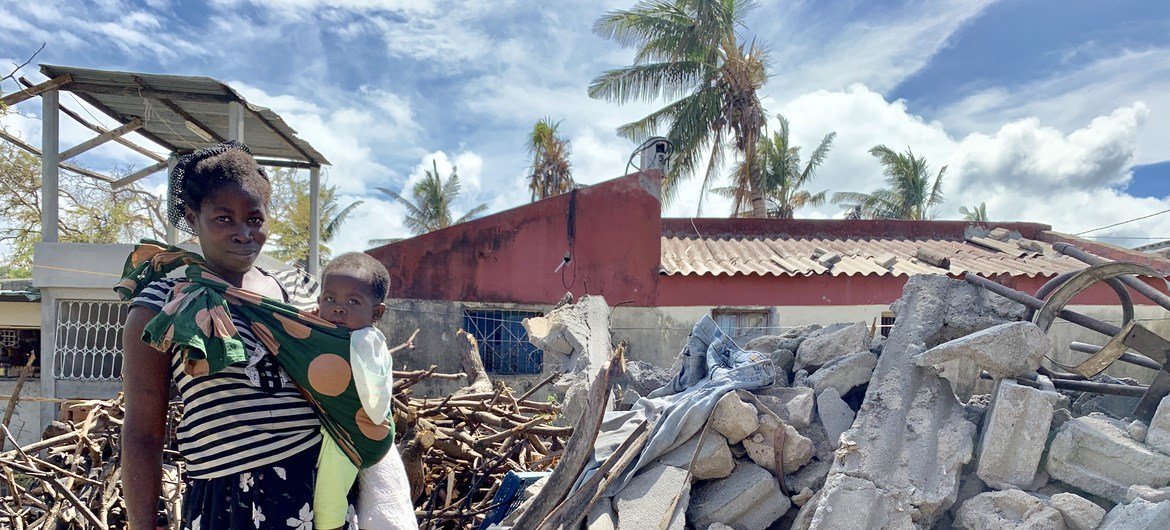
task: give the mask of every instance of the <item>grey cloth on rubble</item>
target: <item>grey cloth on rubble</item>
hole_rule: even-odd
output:
[[[768,355],[759,352],[742,350],[709,316],[704,316],[694,327],[683,351],[683,365],[679,372],[669,384],[638,400],[630,411],[607,411],[595,444],[593,457],[573,488],[579,488],[596,470],[630,435],[643,420],[650,419],[653,423],[651,434],[638,459],[603,495],[610,497],[617,494],[638,471],[666,453],[684,443],[701,430],[720,398],[728,392],[738,389],[756,389],[773,385],[775,378],[775,369]]]

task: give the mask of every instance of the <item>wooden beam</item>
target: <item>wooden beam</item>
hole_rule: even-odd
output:
[[[172,111],[179,115],[192,124],[206,132],[217,142],[221,143],[226,140],[213,129],[205,124],[189,113],[184,110],[172,101],[167,99],[159,99],[158,101]]]
[[[168,160],[164,160],[155,164],[142,169],[115,181],[111,185],[115,191],[127,186],[157,172],[167,169],[168,165]]]
[[[307,161],[316,163],[317,161],[282,131],[268,120],[259,112],[249,107],[248,110],[267,127],[275,134],[281,138],[285,143],[303,156]]]
[[[209,134],[216,141],[221,143],[226,140],[210,127],[205,124],[179,106],[170,99],[166,98],[157,98],[158,101],[172,111],[202,130]],[[142,77],[136,75],[131,78],[139,87],[149,90],[154,90],[149,85]]]
[[[0,98],[0,103],[4,106],[12,106],[38,95],[46,91],[60,88],[72,82],[71,74],[64,74],[60,76],[26,88]]]
[[[131,120],[104,104],[89,94],[85,93],[76,93],[75,95],[95,108],[106,114],[120,123],[126,123]],[[167,150],[173,152],[178,150],[179,148],[145,129],[139,129],[137,133],[163,147]]]
[[[257,164],[263,166],[287,168],[307,169],[320,168],[319,164],[308,162],[291,161],[271,159],[263,159],[257,158],[256,160]]]
[[[97,124],[89,122],[76,112],[63,105],[59,104],[60,111],[68,116],[82,125],[99,134],[105,133],[109,130]],[[114,141],[156,161],[164,161],[166,157],[153,152],[123,137],[115,137]],[[34,84],[26,78],[22,76],[19,80],[24,86],[30,87]]]
[[[143,127],[143,123],[140,117],[135,117],[129,122],[115,129],[104,132],[93,138],[75,146],[59,154],[59,160],[67,160],[99,146],[115,138],[120,137],[128,133],[139,129]]]
[[[125,87],[101,85],[86,83],[72,83],[67,87],[70,92],[78,93],[99,94],[157,99],[170,99],[174,101],[189,101],[213,103],[225,103],[237,100],[235,96],[230,94],[207,94],[133,87]]]
[[[113,182],[114,178],[98,173],[70,164],[64,162],[60,162],[58,167],[84,176],[107,182]],[[41,150],[24,142],[18,138],[9,134],[0,128],[0,139],[3,139],[24,150],[38,157],[42,157]]]

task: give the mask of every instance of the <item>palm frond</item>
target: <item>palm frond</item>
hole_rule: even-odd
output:
[[[456,220],[451,224],[458,224],[466,222],[473,219],[477,217],[489,208],[487,204],[480,204],[473,208],[461,217]]]
[[[675,99],[693,90],[703,78],[703,64],[693,61],[663,62],[648,64],[638,64],[618,69],[608,70],[593,80],[588,89],[588,97],[619,103],[626,103],[632,101],[651,101],[661,98]]]

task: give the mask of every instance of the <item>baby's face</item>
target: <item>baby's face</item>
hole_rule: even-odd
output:
[[[319,316],[332,323],[350,329],[358,329],[371,326],[376,319],[381,316],[384,306],[380,300],[375,301],[369,282],[343,273],[327,275],[323,280],[321,294],[318,301],[319,307]]]

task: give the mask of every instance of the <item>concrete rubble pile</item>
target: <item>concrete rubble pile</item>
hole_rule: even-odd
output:
[[[749,341],[742,348],[767,354],[775,368],[776,383],[766,388],[731,391],[720,397],[703,429],[636,471],[614,497],[601,496],[578,525],[590,529],[885,529],[937,528],[984,529],[1095,529],[1170,528],[1170,397],[1163,401],[1150,425],[1103,406],[1080,406],[1097,395],[1058,389],[1036,369],[1053,346],[1044,331],[1027,321],[1025,307],[968,283],[940,276],[915,276],[908,281],[902,298],[893,305],[897,323],[883,339],[866,322],[807,327]],[[619,383],[625,393],[633,389],[639,397],[670,380],[672,374],[637,361],[636,344],[629,351],[634,368]],[[635,401],[628,398],[610,401],[620,411]]]

